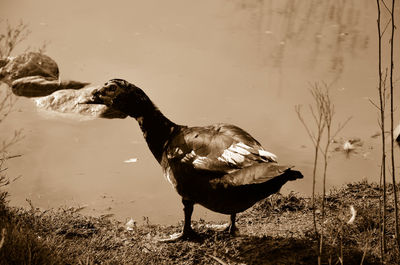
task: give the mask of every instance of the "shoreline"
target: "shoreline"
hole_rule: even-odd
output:
[[[318,240],[313,230],[311,202],[309,198],[290,193],[286,195],[276,194],[260,202],[238,216],[239,237],[231,237],[228,233],[215,230],[222,224],[205,220],[193,221],[191,226],[200,234],[201,242],[160,243],[158,239],[165,238],[174,233],[181,232],[182,223],[174,225],[162,225],[150,223],[147,219],[140,224],[136,223],[127,228],[125,224],[114,219],[110,216],[96,217],[82,215],[79,208],[40,210],[31,205],[31,209],[27,210],[3,205],[1,213],[1,222],[6,231],[5,241],[0,250],[0,260],[5,258],[7,264],[14,262],[23,263],[29,260],[28,264],[317,264]],[[327,194],[322,263],[337,264],[342,259],[345,264],[380,264],[379,185],[363,181],[347,184],[340,188],[333,188]],[[399,259],[394,238],[391,190],[388,187],[387,247],[386,264],[396,264]],[[317,208],[317,224],[321,214]],[[316,202],[319,207],[320,196]],[[355,208],[356,214],[350,208]]]

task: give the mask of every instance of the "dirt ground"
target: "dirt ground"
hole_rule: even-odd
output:
[[[0,260],[5,264],[318,264],[319,240],[322,232],[323,239],[321,264],[381,264],[381,256],[379,196],[380,190],[378,185],[361,182],[349,184],[340,189],[331,190],[327,198],[326,213],[323,223],[319,197],[316,201],[316,221],[319,237],[314,231],[311,199],[300,197],[295,194],[284,195],[276,194],[258,203],[250,209],[238,215],[238,225],[240,236],[233,237],[217,228],[221,225],[201,220],[191,224],[200,235],[200,240],[196,242],[185,241],[170,243],[161,242],[158,240],[181,231],[182,223],[173,226],[164,226],[150,223],[144,219],[127,229],[125,224],[116,221],[109,216],[93,217],[83,215],[75,208],[64,209],[40,210],[31,205],[32,209],[26,210],[4,207],[2,211],[3,234],[5,239],[0,250]],[[394,239],[393,210],[390,193],[389,195],[386,236],[387,251],[384,255],[386,264],[398,264],[399,258]]]

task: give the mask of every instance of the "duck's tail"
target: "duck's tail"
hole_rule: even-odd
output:
[[[237,186],[267,183],[271,181],[279,183],[282,187],[286,182],[298,179],[303,178],[303,176],[300,171],[290,169],[293,167],[284,165],[280,165],[276,163],[260,163],[255,165],[247,167],[232,173],[226,175],[221,178],[214,179],[214,182],[223,184],[227,186]]]

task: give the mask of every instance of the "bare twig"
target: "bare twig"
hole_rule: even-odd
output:
[[[322,188],[323,190],[322,194],[321,215],[321,227],[319,252],[319,265],[321,262],[320,257],[322,257],[324,237],[323,233],[324,229],[325,210],[326,192],[326,184],[328,164],[329,157],[328,156],[329,152],[329,148],[334,138],[346,125],[351,119],[350,116],[343,124],[339,123],[336,132],[332,133],[333,118],[335,114],[335,107],[331,100],[329,92],[329,87],[324,83],[324,88],[319,90],[319,96],[321,103],[321,111],[323,115],[323,120],[325,125],[326,141],[324,149],[321,151],[323,156],[324,163],[323,172],[323,184]]]
[[[314,230],[319,239],[318,264],[321,264],[322,252],[323,251],[324,235],[325,202],[326,190],[326,184],[329,155],[329,149],[333,139],[347,124],[350,121],[351,117],[347,119],[344,123],[339,123],[337,129],[332,134],[332,129],[333,119],[335,112],[334,104],[332,103],[329,92],[329,86],[324,83],[322,87],[317,83],[312,85],[310,92],[314,99],[315,108],[310,105],[309,107],[312,118],[312,120],[316,127],[315,135],[305,121],[301,112],[301,106],[296,106],[295,110],[299,119],[305,128],[315,147],[314,157],[312,201]],[[321,228],[319,233],[316,226],[315,203],[315,192],[316,172],[318,161],[318,155],[320,151],[324,161],[323,168],[323,179],[321,213]],[[323,138],[327,140],[323,148],[321,146],[321,142]],[[326,133],[326,137],[322,137],[324,133]]]
[[[369,101],[373,106],[377,108],[378,111],[382,110],[381,109],[379,106],[370,99],[369,100]]]
[[[8,156],[1,158],[0,159],[1,160],[6,160],[14,158],[20,157],[23,155],[17,154],[19,155],[14,155]]]
[[[1,153],[5,152],[8,148],[20,141],[24,138],[23,133],[22,135],[23,130],[21,129],[19,130],[14,131],[14,135],[8,141],[4,140],[3,141],[1,144],[0,149],[0,153]]]
[[[383,0],[380,1],[384,4],[383,5],[389,14],[392,14],[392,10],[390,9],[389,8],[386,4],[387,3]]]
[[[382,45],[381,22],[381,11],[380,0],[377,0],[377,9],[378,15],[377,19],[378,41],[378,72],[379,80],[378,87],[380,107],[380,122],[382,145],[382,155],[381,174],[382,180],[381,184],[383,187],[383,192],[382,196],[383,200],[382,205],[382,216],[381,239],[381,261],[384,262],[385,255],[386,251],[386,242],[385,238],[386,230],[386,161],[385,138],[385,116],[384,118],[385,110],[385,98],[386,86],[383,86],[384,82],[385,82],[382,77]]]
[[[338,134],[348,123],[352,118],[353,117],[348,117],[344,123],[343,124],[339,123],[338,126],[337,130],[334,132],[332,137],[331,138],[332,141]]]
[[[311,115],[312,115],[317,128],[316,131],[316,135],[311,131],[309,127],[306,123],[301,113],[301,106],[297,105],[295,108],[295,110],[299,119],[303,125],[313,143],[315,149],[314,154],[313,174],[312,195],[312,202],[313,220],[314,232],[318,235],[316,223],[315,204],[315,196],[316,176],[316,172],[318,161],[318,154],[320,149],[320,145],[322,134],[325,128],[325,124],[323,120],[323,115],[321,107],[322,102],[319,93],[320,90],[317,84],[314,84],[310,90],[315,102],[316,106],[316,113],[311,105],[309,106]]]
[[[15,26],[10,25],[8,21],[6,21],[6,31],[4,34],[0,34],[0,58],[5,58],[11,55],[12,52],[16,46],[27,38],[27,36],[31,33],[29,29],[28,30],[28,25],[21,21]]]
[[[385,33],[391,21],[391,19],[389,19],[386,23],[384,28],[381,34],[381,36],[382,38]]]
[[[392,0],[392,4],[390,13],[391,15],[391,29],[390,52],[390,121],[391,127],[390,131],[391,141],[391,170],[393,187],[394,205],[395,213],[394,211],[395,217],[395,231],[397,246],[400,251],[399,223],[398,218],[398,201],[396,183],[395,167],[394,152],[394,105],[393,100],[394,96],[393,83],[393,79],[394,57],[394,36],[395,26],[394,22],[395,0]]]
[[[321,224],[323,227],[325,217],[325,207],[326,185],[326,176],[328,164],[328,152],[331,141],[331,129],[332,121],[334,113],[334,105],[331,104],[328,88],[326,86],[326,91],[321,94],[321,99],[323,103],[322,108],[324,121],[326,125],[326,135],[327,133],[325,148],[323,151],[324,164],[323,175],[323,188],[322,199]],[[320,251],[319,255],[322,256],[323,244],[323,228],[321,230],[320,247]]]
[[[228,264],[221,259],[212,255],[207,255],[216,261],[220,264],[222,265],[226,265]]]
[[[1,235],[0,246],[0,250],[3,246],[5,241],[6,233],[6,229],[4,228],[2,228]]]

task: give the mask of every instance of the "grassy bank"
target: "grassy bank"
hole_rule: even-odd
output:
[[[75,208],[43,211],[36,209],[25,210],[7,207],[3,197],[1,208],[1,225],[4,241],[0,250],[2,264],[175,264],[317,264],[318,240],[313,231],[311,204],[309,198],[304,198],[291,194],[284,196],[278,194],[260,202],[247,211],[238,216],[238,225],[241,233],[241,237],[232,237],[224,232],[216,231],[215,225],[204,221],[193,222],[194,229],[201,233],[201,242],[160,243],[156,239],[166,237],[170,234],[180,231],[182,225],[164,226],[144,222],[135,226],[130,231],[122,224],[106,216],[97,218],[82,215]],[[344,188],[331,191],[327,198],[327,214],[324,226],[324,249],[323,264],[380,264],[379,209],[379,186],[364,182],[347,184]],[[388,253],[386,257],[387,264],[397,264],[399,257],[395,249],[392,209],[390,208],[387,223]],[[351,205],[357,212],[353,223],[347,224],[352,215],[350,209]]]

